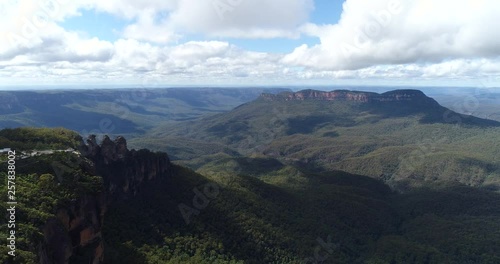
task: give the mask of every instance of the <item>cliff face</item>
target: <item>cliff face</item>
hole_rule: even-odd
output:
[[[92,173],[103,177],[104,182],[107,194],[115,199],[128,198],[135,195],[141,188],[143,183],[148,181],[152,181],[160,177],[168,177],[171,172],[171,163],[166,153],[153,153],[147,150],[128,150],[124,137],[117,137],[113,142],[109,137],[105,136],[101,144],[97,144],[94,136],[87,138],[87,143],[83,151],[86,157],[93,161],[94,165]]]
[[[103,189],[96,194],[90,194],[80,197],[69,205],[58,209],[57,214],[57,219],[53,219],[47,222],[43,229],[45,243],[38,248],[41,263],[102,263],[104,254],[104,245],[101,230],[107,208],[117,201],[131,198],[140,192],[145,182],[153,182],[161,178],[168,178],[172,172],[172,166],[166,153],[153,153],[147,150],[128,150],[124,137],[119,137],[112,141],[107,135],[99,145],[96,141],[95,136],[90,136],[80,150],[81,154],[80,167],[91,174],[102,176],[104,184]]]
[[[352,101],[365,103],[372,102],[424,102],[436,104],[438,103],[433,100],[420,91],[416,90],[397,90],[380,94],[376,93],[341,90],[331,91],[304,90],[294,93],[286,92],[278,94],[262,94],[261,96],[264,100],[275,101],[313,100],[332,101]]]
[[[45,244],[40,246],[39,250],[40,262],[44,264],[61,263],[101,263],[104,251],[103,240],[101,233],[102,221],[107,208],[108,203],[104,192],[96,195],[87,195],[80,197],[69,205],[58,209],[56,219],[50,219],[45,225],[43,229]]]

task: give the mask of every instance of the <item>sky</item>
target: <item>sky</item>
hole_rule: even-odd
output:
[[[155,87],[178,86],[297,86],[316,85],[439,86],[500,87],[500,18],[500,4],[495,0],[249,0],[0,0],[0,87]]]

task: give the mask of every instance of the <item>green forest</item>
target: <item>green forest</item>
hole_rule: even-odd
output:
[[[143,183],[141,190],[131,198],[113,202],[103,218],[102,236],[105,250],[104,263],[364,263],[500,263],[498,244],[500,240],[500,194],[485,188],[475,188],[459,184],[416,188],[404,193],[395,192],[380,180],[339,171],[327,171],[319,173],[303,168],[260,157],[228,158],[196,172],[180,165],[174,165],[171,176]],[[101,176],[89,174],[88,160],[71,153],[55,153],[19,160],[17,167],[17,189],[19,198],[18,221],[18,263],[38,263],[40,245],[44,244],[43,228],[50,221],[58,218],[58,209],[72,206],[78,199],[107,192]],[[21,129],[0,132],[10,141],[18,142],[33,134],[47,137],[43,144],[52,147],[63,143],[60,130]],[[88,263],[88,253],[82,247],[71,258],[69,263]],[[66,147],[74,147],[73,143],[82,140],[66,130],[62,135],[71,135]],[[66,165],[63,173],[54,170],[53,161]],[[2,172],[1,191],[6,192],[6,174]],[[7,263],[6,248],[2,247],[2,262]],[[1,225],[2,236],[7,237],[6,225]],[[17,130],[20,134],[12,136]]]

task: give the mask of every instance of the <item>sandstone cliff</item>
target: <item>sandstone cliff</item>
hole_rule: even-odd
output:
[[[57,218],[49,220],[44,226],[43,231],[45,243],[39,245],[38,254],[40,258],[40,263],[102,263],[105,250],[101,230],[107,208],[117,201],[131,198],[141,191],[145,182],[153,182],[161,178],[168,178],[172,172],[172,166],[166,153],[154,153],[147,150],[129,150],[124,137],[118,137],[113,141],[106,135],[99,145],[95,136],[90,136],[80,148],[81,158],[78,163],[82,169],[94,175],[100,175],[103,179],[104,185],[102,190],[95,194],[84,195],[73,201],[68,205],[57,210]]]
[[[96,144],[95,137],[91,136],[82,152],[86,153],[86,157],[93,161],[94,165],[94,174],[99,175],[103,177],[107,194],[118,199],[127,198],[136,194],[141,188],[143,182],[152,181],[159,177],[167,177],[171,172],[171,165],[167,153],[154,153],[147,150],[128,150],[124,137],[117,137],[113,142],[109,137],[105,136],[101,144]]]
[[[426,96],[423,92],[416,90],[396,90],[380,94],[376,93],[368,92],[350,91],[346,90],[324,91],[312,90],[304,90],[297,92],[285,92],[277,94],[271,94],[265,93],[260,96],[265,100],[274,101],[312,100],[333,101],[351,101],[367,103],[368,102],[423,102],[435,105],[439,105],[436,101]]]

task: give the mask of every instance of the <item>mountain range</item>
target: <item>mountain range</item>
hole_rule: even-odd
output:
[[[500,172],[499,156],[500,122],[460,114],[440,105],[436,101],[417,90],[398,90],[380,94],[340,90],[330,92],[305,90],[297,92],[286,92],[278,94],[264,94],[254,101],[242,105],[229,112],[210,116],[194,121],[181,123],[170,127],[161,127],[150,131],[145,138],[132,139],[131,144],[166,151],[176,160],[194,169],[205,169],[213,166],[212,161],[220,164],[222,160],[232,161],[243,156],[253,156],[263,159],[270,159],[284,164],[301,166],[316,172],[327,170],[342,170],[352,173],[371,176],[403,190],[407,186],[420,186],[437,181],[448,182],[458,182],[469,185],[497,188],[499,182],[497,176]]]
[[[0,260],[4,263],[15,261],[19,263],[352,263],[375,264],[410,263],[499,263],[500,197],[500,122],[454,112],[420,91],[404,89],[380,93],[343,90],[328,91],[306,90],[294,92],[289,90],[267,91],[258,95],[242,91],[226,97],[219,96],[229,91],[217,91],[194,98],[161,94],[147,91],[141,104],[135,99],[121,102],[130,111],[119,120],[112,119],[105,127],[116,126],[112,132],[124,131],[131,139],[114,135],[92,134],[89,128],[96,120],[87,115],[88,124],[70,120],[74,113],[64,116],[63,110],[72,109],[106,118],[119,115],[111,110],[106,117],[106,103],[114,100],[111,91],[93,93],[109,96],[94,100],[69,91],[63,98],[59,92],[49,93],[36,112],[34,94],[30,103],[11,103],[2,118],[17,116],[14,127],[35,121],[29,116],[44,115],[54,125],[67,123],[88,133],[60,128],[11,128],[0,130],[0,149],[8,147],[20,153],[16,165],[16,184],[19,195],[17,218],[17,258],[9,259],[5,247],[0,248]],[[172,100],[190,102],[182,112],[186,121],[167,107]],[[0,176],[7,179],[7,155],[0,154]],[[223,101],[248,94],[231,110]],[[7,193],[7,181],[3,180],[0,186]],[[0,231],[6,237],[8,231],[4,226]],[[48,118],[51,111],[58,114]],[[0,210],[7,209],[3,202]],[[219,105],[219,110],[209,113]]]
[[[63,127],[77,131],[81,134],[88,135],[92,134],[125,135],[132,136],[142,134],[146,131],[160,124],[196,119],[207,114],[220,113],[231,109],[241,104],[255,99],[264,91],[275,92],[287,90],[278,88],[272,89],[255,88],[251,89],[197,88],[186,89],[182,88],[157,89],[144,89],[72,90],[22,91],[0,91],[0,128],[9,128],[29,126],[38,127]]]

